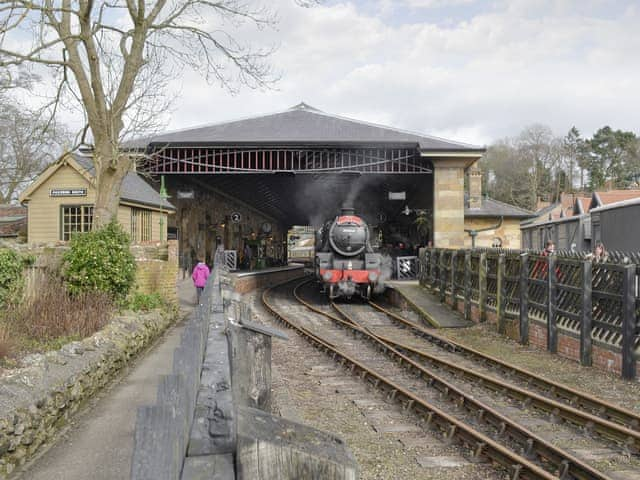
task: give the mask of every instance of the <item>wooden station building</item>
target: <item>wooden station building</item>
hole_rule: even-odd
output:
[[[29,244],[48,244],[68,241],[72,233],[90,231],[93,219],[93,207],[95,200],[95,171],[91,157],[77,153],[67,153],[46,169],[20,196],[20,202],[28,206],[27,240]],[[133,243],[151,243],[166,242],[167,234],[168,216],[175,212],[175,208],[138,174],[132,171],[127,174],[123,182],[117,220],[131,236]]]

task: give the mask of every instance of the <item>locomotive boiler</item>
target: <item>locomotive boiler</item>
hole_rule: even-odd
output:
[[[361,217],[357,216],[353,208],[343,208],[340,215],[325,223],[317,233],[316,244],[315,267],[316,277],[328,291],[331,299],[342,297],[349,298],[356,294],[369,299],[371,294],[381,286],[381,255],[372,249],[370,241],[370,233],[368,225]]]

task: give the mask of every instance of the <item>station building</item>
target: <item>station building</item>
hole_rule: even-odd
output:
[[[181,252],[210,260],[219,244],[239,252],[248,241],[263,256],[279,258],[287,229],[293,225],[310,225],[318,227],[338,213],[342,205],[348,204],[372,226],[377,239],[382,245],[426,245],[429,241],[439,247],[464,247],[466,237],[464,221],[465,203],[464,183],[465,173],[484,153],[484,148],[329,114],[302,103],[282,112],[155,135],[129,143],[127,147],[144,158],[137,168],[157,178],[164,175],[171,200],[176,208],[176,215],[170,219],[171,227],[179,231]],[[416,229],[416,217],[428,211],[429,229]]]
[[[27,242],[33,245],[67,242],[72,233],[90,231],[93,220],[93,207],[95,200],[95,171],[91,157],[77,153],[67,153],[45,170],[20,196],[20,202],[28,206]],[[167,228],[169,216],[175,212],[175,208],[138,174],[132,171],[127,174],[123,182],[117,220],[131,236],[133,243],[161,243],[167,241]]]

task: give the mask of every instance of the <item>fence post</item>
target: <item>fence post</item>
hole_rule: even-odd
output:
[[[636,361],[634,357],[634,342],[636,330],[635,305],[635,282],[636,264],[624,265],[623,276],[622,307],[622,378],[627,379],[634,379],[636,374]]]
[[[446,299],[446,292],[445,294],[446,286],[446,274],[445,276],[446,270],[444,264],[444,257],[442,249],[439,256],[439,265],[440,271],[439,269],[440,276],[439,274],[440,285],[439,294],[441,303],[445,303]]]
[[[485,251],[480,254],[478,271],[479,279],[479,296],[478,300],[479,316],[479,322],[486,322],[486,312],[487,290],[487,256]]]
[[[465,250],[465,257],[464,266],[465,270],[464,277],[464,316],[466,320],[471,320],[471,250]]]
[[[557,345],[558,341],[557,332],[557,320],[556,311],[557,293],[556,262],[555,256],[551,255],[547,257],[548,275],[547,289],[548,297],[548,307],[547,311],[548,315],[547,330],[547,347],[549,352],[557,353]]]
[[[506,333],[505,317],[506,297],[506,283],[504,278],[505,274],[505,254],[501,252],[498,256],[497,269],[497,275],[496,308],[498,328],[498,332],[502,334]]]
[[[520,343],[526,346],[529,342],[529,329],[528,306],[528,279],[529,275],[528,258],[528,253],[522,253],[520,259],[520,304],[519,333]]]
[[[583,260],[582,262],[582,307],[581,305],[582,318],[580,332],[580,361],[581,365],[588,366],[592,366],[592,262],[589,260]]]
[[[457,253],[459,253],[455,250],[452,252],[450,265],[451,273],[450,277],[451,287],[451,302],[452,300],[451,307],[453,311],[457,310],[457,298],[455,282],[455,276],[456,272],[455,270]]]

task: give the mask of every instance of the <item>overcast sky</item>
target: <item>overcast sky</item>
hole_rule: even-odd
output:
[[[564,135],[574,124],[587,137],[603,125],[640,133],[640,1],[560,0],[514,0],[502,1],[450,0],[326,0],[314,8],[301,8],[292,0],[274,0],[268,3],[279,13],[278,29],[249,34],[255,45],[278,45],[270,61],[281,77],[274,90],[260,91],[244,89],[234,96],[189,71],[172,85],[178,94],[167,130],[280,111],[303,101],[323,111],[474,144],[488,144],[503,137],[516,135],[526,126],[535,122],[549,125],[557,134]]]

